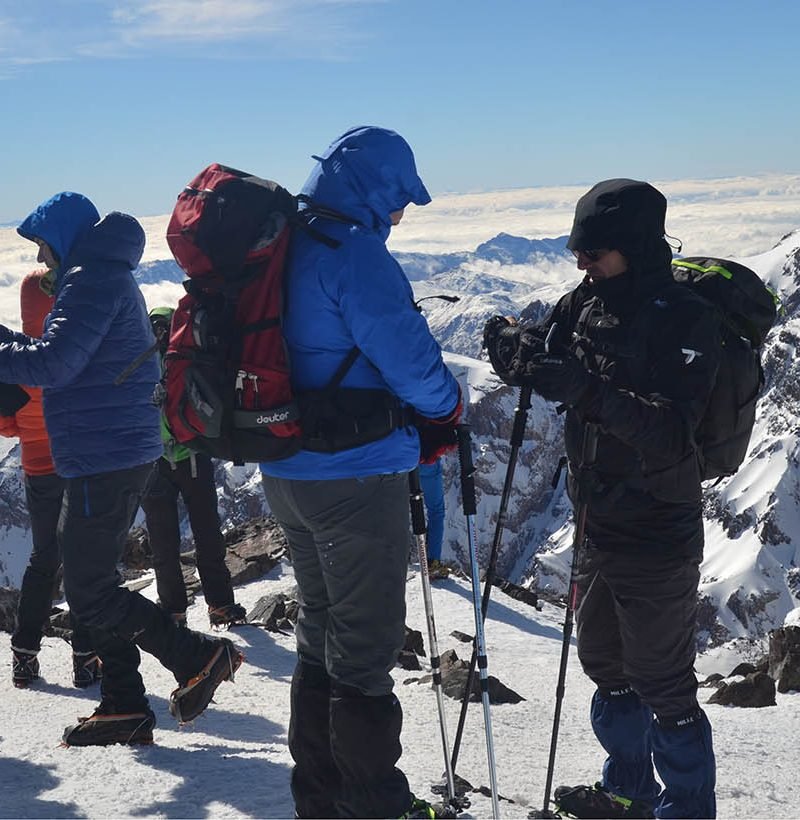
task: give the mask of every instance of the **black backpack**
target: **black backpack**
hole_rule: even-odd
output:
[[[721,318],[722,338],[722,354],[717,376],[704,417],[697,432],[697,442],[703,480],[726,477],[735,473],[745,458],[754,424],[757,401],[764,383],[760,354],[764,341],[776,318],[779,302],[777,295],[767,287],[756,273],[742,264],[719,258],[691,257],[673,260],[673,275],[676,282],[687,286],[716,307]]]

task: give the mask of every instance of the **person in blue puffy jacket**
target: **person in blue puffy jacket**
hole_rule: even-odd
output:
[[[153,654],[174,673],[179,686],[170,699],[170,710],[180,720],[190,720],[204,709],[217,685],[230,677],[242,659],[229,640],[214,640],[179,627],[154,603],[120,586],[117,568],[132,521],[156,461],[162,453],[158,409],[152,404],[152,393],[159,376],[157,361],[150,357],[121,381],[117,377],[152,344],[153,338],[144,300],[132,274],[142,255],[146,236],[134,217],[114,211],[101,220],[93,203],[81,194],[63,191],[42,204],[23,221],[17,232],[39,246],[38,260],[54,272],[54,306],[45,321],[41,339],[0,327],[0,381],[43,387],[44,414],[57,474],[64,479],[63,505],[56,535],[63,554],[64,588],[71,611],[89,631],[103,666],[102,701],[92,716],[65,730],[64,744],[82,746],[118,743],[151,743],[154,723],[139,670],[139,647]]]
[[[354,127],[333,142],[319,158],[302,191],[310,204],[309,227],[335,241],[334,249],[307,231],[295,231],[288,259],[284,332],[291,360],[293,385],[300,397],[305,443],[299,453],[285,459],[260,464],[267,502],[288,538],[300,603],[296,633],[298,660],[292,682],[289,742],[294,762],[292,790],[298,817],[399,817],[421,809],[399,767],[402,714],[390,674],[404,641],[405,586],[410,537],[408,473],[422,460],[431,461],[455,444],[454,428],[461,411],[460,391],[414,302],[410,282],[384,245],[392,227],[400,222],[407,204],[426,205],[431,199],[418,175],[412,150],[402,136],[381,127]],[[312,214],[320,207],[340,214],[338,220]],[[336,415],[335,423],[316,427],[321,417]]]

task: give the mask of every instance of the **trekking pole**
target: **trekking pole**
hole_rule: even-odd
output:
[[[578,502],[575,509],[575,527],[573,539],[573,549],[567,605],[564,622],[561,654],[548,765],[542,811],[532,812],[528,817],[553,818],[558,817],[549,808],[562,704],[565,692],[565,684],[570,643],[573,629],[574,615],[577,605],[579,561],[585,539],[585,527],[588,507],[587,492],[587,473],[595,464],[599,428],[595,424],[586,423],[584,428],[581,457],[578,474]]]
[[[446,723],[439,651],[435,625],[431,588],[427,558],[426,525],[423,494],[421,488],[418,467],[409,473],[409,484],[412,528],[416,541],[420,565],[420,573],[430,649],[430,660],[434,687],[436,694],[441,737],[443,748],[449,802],[457,812],[462,807],[456,795],[454,775],[450,763],[449,742]]]
[[[459,424],[456,428],[458,444],[462,493],[462,503],[467,522],[467,529],[470,558],[475,627],[475,650],[480,676],[481,695],[483,706],[490,785],[494,818],[500,818],[493,739],[488,686],[488,665],[483,621],[484,617],[479,603],[480,587],[476,529],[475,525],[476,505],[474,478],[474,467],[472,458],[470,429],[468,424]],[[465,697],[469,697],[471,690],[467,690]]]
[[[506,520],[508,505],[512,489],[518,454],[522,444],[529,408],[530,410],[532,388],[527,385],[521,388],[518,404],[515,410],[510,442],[511,448],[498,514],[486,575],[481,606],[481,621],[486,618],[496,566]],[[469,701],[474,683],[478,653],[477,643],[473,640],[473,649],[454,742],[451,765],[454,773],[456,769]]]
[[[532,387],[524,384],[520,390],[518,404],[515,409],[510,440],[511,449],[503,487],[494,536],[485,578],[481,608],[482,620],[486,618],[501,543],[506,521],[508,505],[512,489],[518,454],[523,442],[528,412],[531,406]],[[477,647],[473,641],[473,649],[454,742],[452,761],[452,768],[455,773],[470,695],[474,682],[477,657]],[[557,323],[552,323],[543,342],[545,352],[549,352],[551,342],[557,329]]]

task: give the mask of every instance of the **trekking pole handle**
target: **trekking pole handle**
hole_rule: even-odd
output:
[[[474,516],[476,512],[476,499],[474,479],[475,470],[472,457],[470,426],[465,423],[456,426],[456,432],[457,436],[462,494],[462,503],[465,516]]]
[[[510,445],[517,448],[521,447],[524,437],[525,428],[527,423],[527,414],[531,406],[532,386],[526,384],[521,387],[519,397],[518,405],[515,410],[510,441]]]
[[[412,530],[414,535],[423,535],[427,532],[424,507],[424,500],[421,487],[418,467],[410,471],[408,475],[410,498],[410,505],[412,525]]]

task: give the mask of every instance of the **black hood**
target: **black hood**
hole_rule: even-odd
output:
[[[578,200],[572,229],[566,246],[572,250],[587,250],[603,248],[616,249],[628,258],[641,256],[646,247],[662,240],[665,232],[666,199],[659,191],[648,183],[629,179],[612,179],[599,182]]]
[[[657,289],[672,279],[670,267],[673,252],[664,238],[667,200],[656,188],[645,182],[623,178],[606,180],[598,183],[578,200],[573,225],[567,244],[570,250],[588,250],[604,248],[617,250],[625,256],[628,262],[627,286],[633,285],[637,298]],[[606,284],[609,290],[616,290],[620,283]]]

